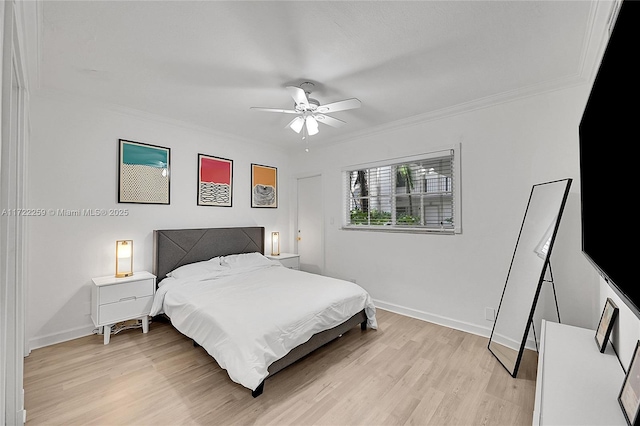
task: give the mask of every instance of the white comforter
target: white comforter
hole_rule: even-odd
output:
[[[365,308],[369,328],[377,328],[374,305],[368,293],[358,285],[345,281],[289,269],[276,262],[272,264],[237,268],[181,279],[171,277],[164,279],[156,294],[151,315],[156,315],[163,312],[169,316],[174,327],[200,344],[228,373],[232,380],[254,391],[267,376],[269,365],[284,356],[293,348],[309,340],[313,334],[335,327]]]

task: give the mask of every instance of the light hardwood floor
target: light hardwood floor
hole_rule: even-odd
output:
[[[512,378],[488,350],[485,338],[378,309],[379,330],[363,332],[357,327],[266,381],[264,394],[254,400],[249,390],[232,382],[227,375],[202,348],[194,348],[191,341],[166,323],[152,323],[148,335],[138,330],[129,330],[112,337],[109,345],[104,346],[101,336],[90,336],[35,350],[25,360],[24,383],[28,425],[227,425],[231,424],[324,425],[494,425],[532,424],[537,356],[528,350],[516,379]]]

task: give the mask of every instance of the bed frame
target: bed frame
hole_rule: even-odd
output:
[[[153,245],[154,249],[153,262],[153,273],[157,278],[158,284],[171,271],[183,265],[210,259],[214,257],[234,254],[258,252],[264,254],[264,227],[234,227],[227,228],[180,229],[168,230],[154,230]],[[331,329],[315,334],[305,343],[293,349],[284,357],[272,363],[268,369],[269,374],[268,378],[327,343],[339,337],[345,332],[359,324],[362,330],[366,330],[367,318],[363,310],[341,324]],[[254,398],[262,394],[264,387],[264,381],[251,393]],[[198,342],[194,341],[194,345],[199,346]]]

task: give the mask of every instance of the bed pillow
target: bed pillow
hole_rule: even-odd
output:
[[[216,257],[206,261],[202,261],[184,265],[168,273],[166,277],[171,277],[179,279],[202,275],[214,272],[227,270],[229,268],[221,265],[221,257]]]
[[[239,254],[224,256],[220,262],[222,266],[234,268],[248,267],[259,266],[270,266],[275,263],[258,252],[254,252],[250,253]]]

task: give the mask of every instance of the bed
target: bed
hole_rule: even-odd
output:
[[[374,305],[368,293],[354,283],[286,268],[279,263],[263,257],[264,227],[154,230],[154,253],[153,272],[159,279],[151,315],[167,317],[176,329],[194,341],[194,345],[203,347],[229,375],[233,381],[251,390],[253,397],[258,397],[264,391],[264,380],[358,325],[364,330],[368,327],[377,328]]]

